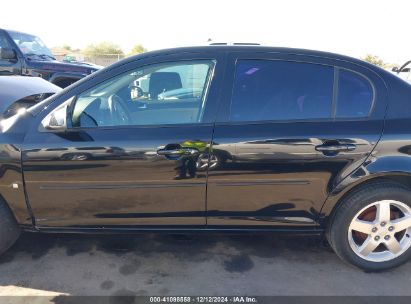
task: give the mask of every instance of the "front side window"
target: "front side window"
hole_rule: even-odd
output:
[[[337,100],[337,105],[336,118],[356,118],[368,116],[373,103],[373,89],[370,82],[364,77],[359,74],[346,70],[341,69],[339,72],[339,80]]]
[[[230,121],[253,121],[276,120],[315,119],[330,118],[332,114],[334,67],[308,63],[273,60],[242,60],[237,63],[230,114]]]
[[[199,61],[192,61],[168,63],[146,66],[118,76],[100,84],[93,88],[84,92],[78,96],[72,113],[72,127],[88,127],[130,125],[151,125],[200,123],[204,112],[206,92],[215,62],[211,60],[201,60]]]

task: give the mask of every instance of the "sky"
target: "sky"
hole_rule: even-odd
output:
[[[47,0],[15,0],[0,3],[0,28],[14,29],[38,35],[49,47],[60,46],[67,44],[74,48],[82,48],[91,43],[110,41],[120,45],[126,53],[136,44],[141,44],[150,50],[173,47],[207,44],[208,38],[215,42],[255,42],[270,46],[293,47],[329,51],[360,58],[368,54],[377,55],[386,62],[400,64],[411,59],[411,0],[342,0],[338,1],[328,0],[235,0],[118,0],[114,1],[78,0],[63,1]]]

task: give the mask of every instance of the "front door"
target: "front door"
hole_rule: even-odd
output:
[[[69,108],[69,126],[66,132],[31,131],[25,143],[23,154],[24,173],[27,192],[38,227],[70,226],[103,227],[159,225],[205,226],[206,172],[198,172],[196,168],[197,157],[210,146],[213,128],[213,113],[217,96],[221,62],[215,57],[205,59],[186,54],[187,58],[169,59],[135,68],[98,84],[75,96]]]
[[[378,77],[365,69],[345,63],[336,63],[329,59],[313,58],[306,56],[271,54],[250,56],[246,54],[232,57],[227,74],[234,76],[226,84],[227,89],[223,98],[225,105],[220,112],[214,133],[211,160],[217,163],[209,172],[207,201],[209,225],[237,225],[262,226],[266,225],[311,226],[315,227],[322,206],[330,191],[344,178],[364,162],[379,139],[382,131],[385,106],[385,90]]]

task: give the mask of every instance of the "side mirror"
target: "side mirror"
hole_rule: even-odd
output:
[[[144,96],[144,92],[143,91],[140,87],[136,86],[131,86],[131,92],[130,90],[131,99],[133,100],[138,99]]]
[[[13,60],[17,59],[17,58],[16,54],[14,50],[9,48],[1,48],[0,51],[0,58],[4,60]]]
[[[44,129],[49,130],[59,131],[63,131],[67,129],[67,113],[68,105],[69,104],[65,103],[55,109],[44,118],[41,123]]]

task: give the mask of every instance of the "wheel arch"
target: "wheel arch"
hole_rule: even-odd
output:
[[[333,217],[335,213],[341,205],[346,197],[351,194],[365,186],[370,184],[382,182],[391,182],[403,185],[404,186],[411,190],[411,172],[408,171],[404,172],[398,171],[400,172],[381,172],[370,175],[363,178],[358,179],[344,186],[336,187],[334,191],[330,193],[322,208],[320,213],[321,217],[320,222],[322,226],[326,227]],[[348,179],[352,179],[351,175]]]
[[[30,226],[33,224],[33,219],[30,211],[25,201],[19,200],[13,200],[10,198],[6,199],[5,195],[1,194],[0,195],[0,204],[4,205],[10,212],[11,215],[15,221],[21,225]]]

